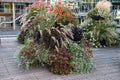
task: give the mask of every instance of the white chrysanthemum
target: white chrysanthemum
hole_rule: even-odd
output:
[[[103,1],[99,1],[96,5],[96,8],[102,11],[110,12],[110,7],[112,6],[111,2],[104,0]]]

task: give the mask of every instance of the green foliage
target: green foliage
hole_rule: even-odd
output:
[[[40,44],[42,45],[37,45],[36,54],[38,54],[37,58],[38,58],[39,61],[41,66],[43,66],[47,65],[48,61],[49,51],[49,49],[47,49],[43,46],[45,45]]]
[[[95,68],[91,63],[92,53],[92,52],[89,47],[88,45],[87,47],[88,44],[84,38],[79,45],[76,43],[71,42],[68,44],[70,48],[69,49],[69,50],[72,55],[72,63],[71,64],[73,68],[73,73],[84,73],[89,72]]]
[[[35,26],[36,24],[36,28],[37,26],[39,30],[43,30],[45,28],[49,28],[53,27],[55,22],[56,22],[56,17],[53,15],[55,14],[49,13],[46,11],[47,12],[43,13],[42,12],[36,15],[32,21],[34,24]]]
[[[25,37],[24,39],[25,35],[24,31],[21,31],[18,35],[17,40],[18,38],[18,41],[22,44],[24,44]]]
[[[107,12],[103,12],[97,9],[98,8],[93,8],[95,9],[90,10],[87,15],[86,18],[87,19],[91,19],[92,14],[93,15],[97,15],[96,16],[100,15],[100,16],[105,18],[105,21],[109,20],[113,22],[115,22],[113,20],[113,16]],[[114,27],[115,27],[115,26],[114,25]]]
[[[21,47],[21,49],[19,53],[18,52],[17,57],[19,62],[19,66],[23,66],[22,65],[26,67],[26,69],[28,69],[32,66],[41,66],[39,65],[44,66],[45,63],[47,63],[48,57],[48,50],[43,47],[45,46],[36,44],[35,45],[34,41],[29,41],[31,42],[27,41],[26,41],[25,45]]]
[[[29,29],[25,29],[23,30],[19,33],[17,38],[20,43],[23,44],[24,44],[24,42],[28,39],[33,39],[34,30],[31,28],[27,28]]]
[[[120,36],[120,32],[118,32],[119,38],[117,41],[116,39],[115,45],[118,46],[120,45]]]
[[[27,19],[32,18],[30,17],[35,17],[37,15],[41,13],[45,13],[47,11],[47,7],[46,9],[47,5],[45,3],[41,2],[35,2],[37,3],[33,3],[33,4],[28,6],[27,9],[29,10],[29,14],[27,15]]]
[[[97,9],[96,8],[92,10],[87,14],[87,17],[83,24],[81,25],[83,29],[84,34],[91,43],[93,47],[107,47],[105,46],[110,47],[116,45],[117,40],[118,42],[119,36],[116,30],[116,24],[113,19],[112,15],[110,15],[110,14],[106,12],[102,13]],[[93,15],[99,16],[97,15],[99,15],[103,17],[105,19],[101,20],[94,20],[90,17]]]

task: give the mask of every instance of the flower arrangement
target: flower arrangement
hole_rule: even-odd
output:
[[[34,4],[27,6],[29,7],[26,7],[27,10],[31,10],[32,12],[33,9],[42,8],[40,9],[44,8],[43,9],[49,6],[48,4],[44,2],[38,1],[39,2],[33,3]]]
[[[68,4],[67,8],[65,4],[65,6],[59,2],[55,7],[50,7],[50,12],[53,13],[54,13],[55,17],[56,15],[57,21],[55,22],[63,24],[64,26],[64,24],[67,25],[69,23],[71,23],[75,25],[78,25],[78,19],[77,21],[75,15],[71,12],[70,8],[70,4]]]
[[[84,32],[84,34],[89,41],[90,41],[92,46],[95,47],[108,47],[117,46],[119,42],[120,39],[119,38],[118,32],[116,30],[116,24],[111,14],[109,13],[110,9],[111,3],[107,1],[101,1],[97,3],[95,8],[88,12],[87,17],[86,15],[86,19],[82,25],[81,25]]]
[[[47,66],[51,72],[56,74],[65,75],[73,73],[82,73],[89,72],[94,69],[94,67],[91,62],[92,54],[91,48],[88,41],[83,37],[83,34],[81,28],[77,27],[78,26],[77,19],[70,9],[69,8],[70,5],[66,7],[64,6],[59,2],[56,6],[47,8],[45,6],[42,10],[43,6],[38,5],[38,3],[31,6],[30,9],[29,7],[30,12],[26,15],[26,19],[28,23],[25,26],[27,27],[23,27],[22,30],[28,30],[28,34],[29,33],[33,34],[31,36],[24,34],[26,35],[21,34],[19,34],[24,36],[19,36],[25,38],[26,40],[20,38],[20,40],[24,40],[25,42],[28,41],[29,42],[26,44],[24,44],[22,48],[18,54],[18,58],[19,64],[27,67],[27,69],[34,65],[39,66],[37,65],[43,66]],[[32,42],[27,40],[29,39],[33,41]],[[73,25],[72,26],[70,25],[69,24],[69,23]],[[39,3],[39,4],[43,4],[41,3]],[[35,10],[33,11],[30,10]]]

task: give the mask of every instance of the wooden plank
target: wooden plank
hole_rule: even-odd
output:
[[[0,16],[12,16],[12,13],[0,13]]]
[[[12,16],[12,13],[0,13],[0,16]],[[17,16],[22,14],[15,14]]]

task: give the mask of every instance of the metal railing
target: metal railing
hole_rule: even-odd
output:
[[[0,23],[0,25],[4,24],[13,23],[13,20],[9,21],[4,21]],[[25,15],[25,13],[21,15],[16,18],[15,21],[19,20],[21,18]]]

